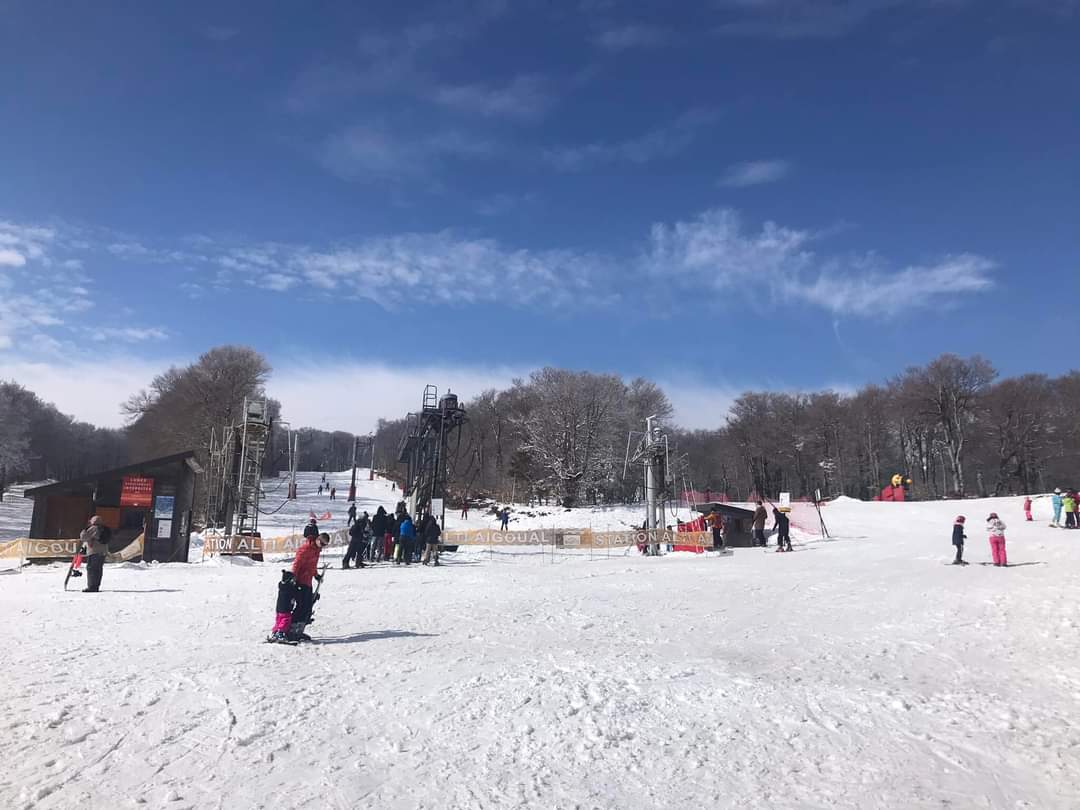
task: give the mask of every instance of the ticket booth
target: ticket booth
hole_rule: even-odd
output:
[[[187,562],[196,479],[202,470],[196,461],[193,450],[26,490],[24,496],[34,500],[30,539],[67,540],[77,538],[91,516],[96,514],[112,531],[110,552],[126,548],[143,534],[142,560],[168,562]]]

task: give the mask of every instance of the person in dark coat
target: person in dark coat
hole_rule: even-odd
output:
[[[436,566],[440,566],[439,557],[439,541],[441,534],[441,528],[437,519],[433,514],[429,513],[425,517],[421,529],[421,534],[425,547],[422,562],[425,566],[432,562]]]
[[[965,527],[965,516],[958,516],[953,526],[952,535],[952,543],[956,549],[955,558],[953,562],[954,565],[965,565],[967,564],[963,559],[964,540],[966,540]]]
[[[508,530],[508,526],[510,515],[510,511],[508,507],[504,507],[499,515],[501,523],[500,528],[501,531],[505,531]]]
[[[386,559],[393,560],[394,558],[395,547],[399,538],[399,522],[396,516],[392,514],[388,514],[387,519],[384,548],[384,555]]]
[[[315,518],[311,517],[308,524],[303,531],[303,537],[307,540],[317,539],[320,532]]]
[[[763,546],[767,545],[764,529],[767,518],[767,512],[762,501],[758,500],[752,521],[753,531],[753,544]]]
[[[373,545],[376,550],[375,557],[380,560],[385,559],[385,539],[387,527],[387,515],[385,509],[380,505],[375,514],[371,519],[371,530],[373,537]]]
[[[99,593],[103,572],[104,564],[108,550],[108,545],[111,535],[111,530],[101,520],[100,516],[95,515],[90,518],[87,528],[80,535],[80,541],[86,549],[87,559],[87,586],[83,592],[90,593]]]
[[[345,555],[342,561],[342,568],[347,570],[350,566],[350,562],[355,559],[358,568],[365,567],[363,561],[363,552],[365,544],[365,535],[366,523],[356,521],[349,529],[350,542]]]
[[[351,503],[347,512],[348,519],[347,526],[351,526],[355,522],[357,515],[357,511],[355,503]]]
[[[790,522],[788,516],[777,508],[773,508],[773,513],[775,524],[773,529],[777,531],[777,552],[787,551],[788,552],[793,551],[790,538]]]

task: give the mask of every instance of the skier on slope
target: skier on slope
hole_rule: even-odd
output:
[[[1030,522],[1033,520],[1032,513],[1032,501],[1030,496],[1025,496],[1023,504],[1023,508],[1025,515],[1026,521]]]
[[[952,543],[956,549],[956,553],[953,565],[965,565],[967,564],[963,559],[964,542],[966,538],[964,531],[965,525],[965,517],[961,515],[957,517],[954,523],[952,533]]]
[[[1060,488],[1055,488],[1051,501],[1053,513],[1053,517],[1050,525],[1054,527],[1060,527],[1061,515],[1063,504],[1063,500]]]
[[[296,605],[291,618],[291,624],[287,634],[288,640],[307,641],[311,639],[303,632],[311,620],[312,610],[314,605],[313,580],[322,581],[323,576],[318,573],[318,564],[321,550],[330,544],[330,535],[322,532],[316,538],[309,538],[297,553],[292,566],[292,571],[296,584]]]
[[[1000,519],[996,512],[991,512],[987,519],[987,526],[989,534],[989,541],[991,548],[993,564],[998,567],[1007,567],[1007,560],[1005,544],[1005,534],[1006,525]]]
[[[790,522],[788,516],[777,508],[774,507],[773,514],[775,523],[773,528],[777,533],[777,552],[789,552],[793,551],[790,538]]]
[[[279,582],[275,610],[275,621],[270,635],[266,641],[281,643],[289,641],[288,636],[292,620],[292,613],[296,605],[297,589],[292,571],[283,569],[281,581]]]

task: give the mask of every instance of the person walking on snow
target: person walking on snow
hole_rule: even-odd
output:
[[[1023,503],[1023,507],[1026,521],[1030,522],[1033,520],[1032,513],[1032,501],[1030,496],[1025,496],[1025,499]]]
[[[777,531],[777,552],[789,552],[793,551],[790,538],[790,521],[787,514],[774,507],[773,514],[775,522],[773,530]]]
[[[992,512],[987,519],[987,526],[989,533],[989,540],[991,548],[993,564],[998,567],[1007,567],[1005,530],[1006,526],[1000,519],[996,513]]]
[[[104,564],[108,550],[108,544],[111,534],[110,528],[102,523],[100,516],[94,515],[89,520],[87,528],[80,533],[80,542],[86,548],[87,558],[87,586],[82,592],[89,593],[99,593],[103,572]]]
[[[767,519],[767,512],[761,500],[758,499],[752,522],[753,530],[753,544],[765,547],[767,543],[764,531],[765,524]]]
[[[954,523],[952,533],[952,543],[956,549],[955,558],[953,562],[954,565],[964,565],[968,564],[963,560],[964,541],[967,539],[964,532],[965,524],[965,516],[958,516]]]
[[[311,619],[311,615],[314,604],[313,580],[322,581],[324,575],[318,574],[318,564],[321,550],[330,544],[330,535],[321,532],[317,537],[308,539],[297,553],[293,563],[292,570],[296,585],[296,605],[292,614],[290,627],[286,638],[292,640],[311,640],[304,632]]]
[[[347,527],[352,525],[356,520],[356,514],[357,512],[355,502],[350,504],[347,514],[348,519],[347,523]]]
[[[1069,489],[1062,498],[1063,510],[1065,514],[1065,523],[1064,528],[1076,528],[1074,510],[1076,503],[1073,492]]]

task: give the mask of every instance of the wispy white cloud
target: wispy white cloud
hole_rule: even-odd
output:
[[[525,121],[538,119],[545,115],[554,103],[555,98],[547,81],[540,76],[519,76],[503,84],[478,84],[444,85],[436,87],[433,93],[433,99],[446,108],[493,118],[506,118]]]
[[[447,130],[413,136],[405,136],[376,125],[359,125],[336,134],[324,141],[319,150],[319,158],[325,167],[344,179],[422,177],[434,166],[446,161],[489,158],[498,153],[500,147],[494,142],[451,130]]]
[[[127,343],[139,343],[155,341],[162,341],[168,339],[168,334],[165,330],[157,328],[142,328],[128,327],[124,328],[110,327],[104,327],[87,330],[95,342],[117,341]]]
[[[717,33],[724,35],[780,39],[833,38],[848,34],[878,12],[904,5],[934,6],[933,0],[830,0],[826,3],[815,0],[715,0],[715,4],[723,17],[716,29]]]
[[[755,297],[790,304],[809,304],[839,315],[862,317],[892,316],[917,309],[938,308],[964,294],[987,292],[995,286],[991,273],[996,265],[988,259],[970,254],[951,255],[930,263],[896,268],[874,254],[862,257],[820,256],[811,248],[824,234],[766,222],[759,231],[746,230],[737,212],[728,208],[707,211],[692,221],[653,225],[649,249],[642,262],[650,273],[676,283],[695,283],[719,290],[751,285]]]
[[[543,156],[552,166],[564,171],[578,171],[594,165],[625,163],[642,165],[658,160],[672,158],[687,149],[702,130],[716,121],[717,112],[707,109],[695,109],[685,113],[669,123],[653,129],[639,136],[620,141],[602,141],[581,145],[564,146],[548,149]]]
[[[789,175],[791,168],[789,161],[774,159],[742,162],[731,165],[720,181],[720,185],[733,188],[740,188],[776,182]]]
[[[594,43],[602,49],[612,52],[619,52],[634,49],[656,48],[669,44],[673,38],[672,33],[668,30],[658,26],[642,24],[629,24],[605,28],[593,37]]]

